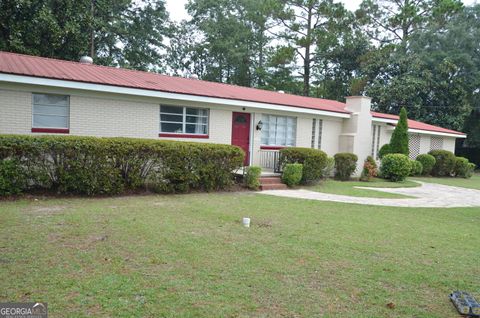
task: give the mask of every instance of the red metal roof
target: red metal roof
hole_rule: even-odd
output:
[[[238,100],[265,103],[306,108],[341,113],[350,113],[344,109],[345,104],[337,101],[286,94],[258,89],[192,79],[162,75],[155,73],[145,72],[104,66],[83,64],[76,62],[66,61],[6,52],[0,52],[0,73],[4,73],[72,81],[117,86],[166,92]]]
[[[104,66],[83,64],[75,62],[46,58],[0,51],[0,73],[20,75],[79,82],[134,88],[173,93],[219,98],[281,105],[320,110],[341,113],[351,113],[345,109],[346,104],[341,102],[331,100],[287,94],[264,90],[186,78],[169,76],[153,73]],[[427,124],[409,119],[409,128],[428,131],[464,135],[463,133]],[[398,120],[398,116],[394,115],[372,112],[373,117]]]
[[[409,119],[408,120],[408,127],[411,129],[423,130],[428,131],[453,134],[464,136],[466,135],[464,133],[436,126],[413,120]],[[373,117],[378,118],[397,120],[400,119],[398,115],[387,114],[376,112],[371,112]]]

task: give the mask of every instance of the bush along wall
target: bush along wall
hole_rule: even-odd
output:
[[[411,166],[411,161],[406,155],[402,154],[388,154],[383,157],[381,164],[381,176],[394,182],[399,181],[404,181],[411,172],[412,167]]]
[[[207,191],[223,189],[233,183],[232,172],[242,166],[244,154],[240,148],[228,145],[151,140],[127,138],[106,138],[63,136],[27,136],[1,135],[0,140],[0,195],[16,194],[38,188],[58,193],[90,195],[121,193],[126,190],[137,190],[145,187],[158,192],[185,192],[191,190],[203,190]]]
[[[304,184],[309,184],[317,182],[321,179],[327,166],[327,157],[326,153],[320,150],[316,149],[297,147],[289,147],[280,150],[280,164],[282,168],[287,164],[292,163],[299,163],[303,165],[303,171],[301,183]]]
[[[335,165],[335,178],[342,181],[346,181],[349,180],[353,173],[356,171],[358,158],[356,154],[350,153],[338,153],[334,155]]]
[[[302,178],[303,170],[303,165],[301,164],[295,163],[293,164],[286,164],[284,168],[283,169],[282,178],[282,182],[286,184],[290,187],[293,187],[297,185],[301,182]]]
[[[428,154],[432,155],[435,159],[435,163],[431,172],[432,176],[452,176],[454,172],[456,163],[456,159],[455,155],[451,152],[446,150],[431,150]]]
[[[257,166],[250,166],[249,168],[248,166],[245,176],[245,183],[247,187],[248,188],[252,190],[258,190],[260,187],[261,168]]]

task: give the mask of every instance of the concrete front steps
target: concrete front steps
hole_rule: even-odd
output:
[[[287,189],[287,185],[281,182],[281,178],[276,176],[266,176],[264,177],[260,177],[260,190],[280,190]]]

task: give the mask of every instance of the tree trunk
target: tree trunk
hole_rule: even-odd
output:
[[[310,67],[311,61],[310,54],[311,44],[312,20],[312,7],[308,7],[307,27],[307,31],[306,29],[307,34],[305,44],[305,49],[304,64],[303,69],[304,67],[303,82],[303,95],[305,96],[309,96],[310,86],[309,80],[310,78]]]

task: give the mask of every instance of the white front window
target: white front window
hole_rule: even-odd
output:
[[[193,134],[204,135],[208,134],[208,109],[186,107],[180,106],[160,105],[160,133],[187,134]]]
[[[263,125],[261,133],[261,145],[280,146],[295,146],[296,132],[296,118],[294,117],[279,116],[264,114],[262,114],[262,121]]]
[[[33,94],[32,125],[33,128],[69,128],[69,109],[70,105],[69,100],[69,96],[63,95],[41,94],[37,94]]]

